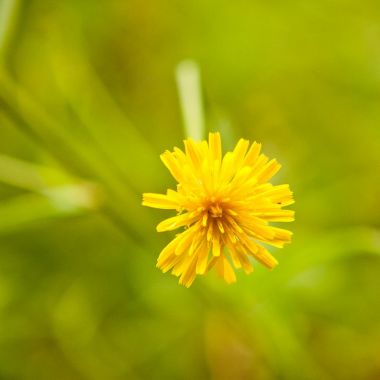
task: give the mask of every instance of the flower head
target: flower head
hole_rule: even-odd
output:
[[[210,133],[208,141],[195,142],[191,139],[184,140],[185,152],[175,147],[173,152],[167,151],[161,155],[161,159],[178,183],[176,191],[169,189],[166,194],[144,193],[143,198],[143,205],[156,208],[177,210],[178,214],[161,222],[157,227],[157,232],[168,231],[184,228],[161,252],[156,265],[164,272],[171,270],[173,274],[180,277],[179,282],[187,287],[191,285],[197,275],[205,274],[214,266],[219,274],[228,284],[237,280],[231,262],[235,268],[243,268],[246,273],[253,272],[250,256],[271,270],[279,263],[260,243],[264,243],[280,248],[286,243],[290,242],[292,233],[290,231],[269,225],[269,222],[289,222],[294,220],[294,211],[282,209],[294,202],[288,185],[273,185],[267,182],[281,168],[275,159],[269,161],[265,154],[260,154],[261,145],[255,142],[249,148],[249,141],[242,139],[238,142],[234,150],[222,156],[220,133]]]

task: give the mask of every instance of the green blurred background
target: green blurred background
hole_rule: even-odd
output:
[[[238,379],[369,379],[380,379],[380,206],[380,4],[371,0],[267,1],[260,0],[158,1],[0,0],[0,379]],[[190,289],[179,286],[176,278],[155,269],[156,256],[172,236],[155,232],[155,223],[172,213],[140,207],[142,192],[162,192],[175,185],[158,158],[160,153],[177,145],[186,137],[175,76],[176,67],[185,59],[192,59],[200,67],[206,130],[221,130],[226,150],[232,147],[240,136],[263,143],[264,152],[284,165],[274,182],[290,184],[295,193],[296,222],[287,226],[295,232],[293,244],[273,253],[281,263],[272,273],[258,266],[251,276],[239,272],[237,284],[228,286],[211,274],[197,279]]]

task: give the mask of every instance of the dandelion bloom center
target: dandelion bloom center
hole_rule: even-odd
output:
[[[288,185],[273,185],[267,181],[281,168],[276,160],[269,160],[264,154],[260,154],[261,145],[255,142],[250,147],[247,140],[241,139],[232,152],[228,152],[222,157],[221,141],[219,133],[210,133],[208,141],[196,142],[190,139],[184,140],[185,152],[175,147],[173,152],[167,151],[160,157],[178,183],[176,191],[169,189],[166,194],[147,193],[143,195],[143,205],[151,207],[177,210],[178,214],[160,223],[157,227],[158,232],[184,228],[162,251],[156,265],[165,272],[171,269],[173,274],[180,277],[180,283],[190,287],[197,274],[202,275],[214,267],[219,275],[229,283],[234,282],[236,278],[231,262],[235,268],[243,268],[246,273],[252,272],[253,268],[250,257],[255,259],[270,269],[277,265],[277,260],[259,243],[265,243],[280,248],[291,239],[292,232],[270,225],[269,222],[289,222],[294,220],[294,211],[281,208],[294,203],[291,192]]]

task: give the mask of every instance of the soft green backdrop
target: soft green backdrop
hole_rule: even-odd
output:
[[[197,379],[375,380],[380,378],[380,205],[380,4],[374,1],[329,0],[291,1],[236,0],[174,1],[0,0],[0,379],[62,380]],[[295,194],[296,222],[288,226],[295,232],[293,244],[273,253],[281,263],[272,273],[258,266],[251,276],[239,272],[237,284],[227,286],[213,275],[198,279],[190,289],[181,288],[173,276],[161,274],[155,267],[156,256],[172,236],[155,232],[155,224],[171,212],[141,208],[141,192],[161,192],[174,184],[159,159],[160,152],[182,144],[185,135],[175,77],[176,66],[184,59],[193,59],[200,67],[206,129],[221,131],[226,149],[242,137],[262,142],[265,154],[278,159],[284,166],[275,183],[289,183]]]

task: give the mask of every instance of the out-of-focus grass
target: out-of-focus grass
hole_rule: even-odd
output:
[[[379,257],[380,136],[379,7],[372,2],[262,2],[258,1],[152,2],[127,1],[66,2],[0,0],[0,379],[207,379],[379,379],[380,302],[378,297]],[[155,269],[155,259],[170,237],[156,234],[155,223],[169,213],[140,207],[141,191],[162,191],[175,184],[159,161],[159,154],[184,139],[183,119],[190,134],[205,124],[205,129],[222,131],[226,149],[240,136],[263,142],[264,151],[284,164],[277,182],[289,182],[295,193],[294,244],[275,253],[281,264],[271,273],[258,266],[250,277],[239,273],[237,283],[228,287],[210,274],[187,289],[178,286],[176,279]],[[190,87],[182,75],[198,77],[193,65],[177,66],[188,57],[196,61],[201,69],[202,86]],[[203,92],[204,110],[198,102],[200,88]]]

